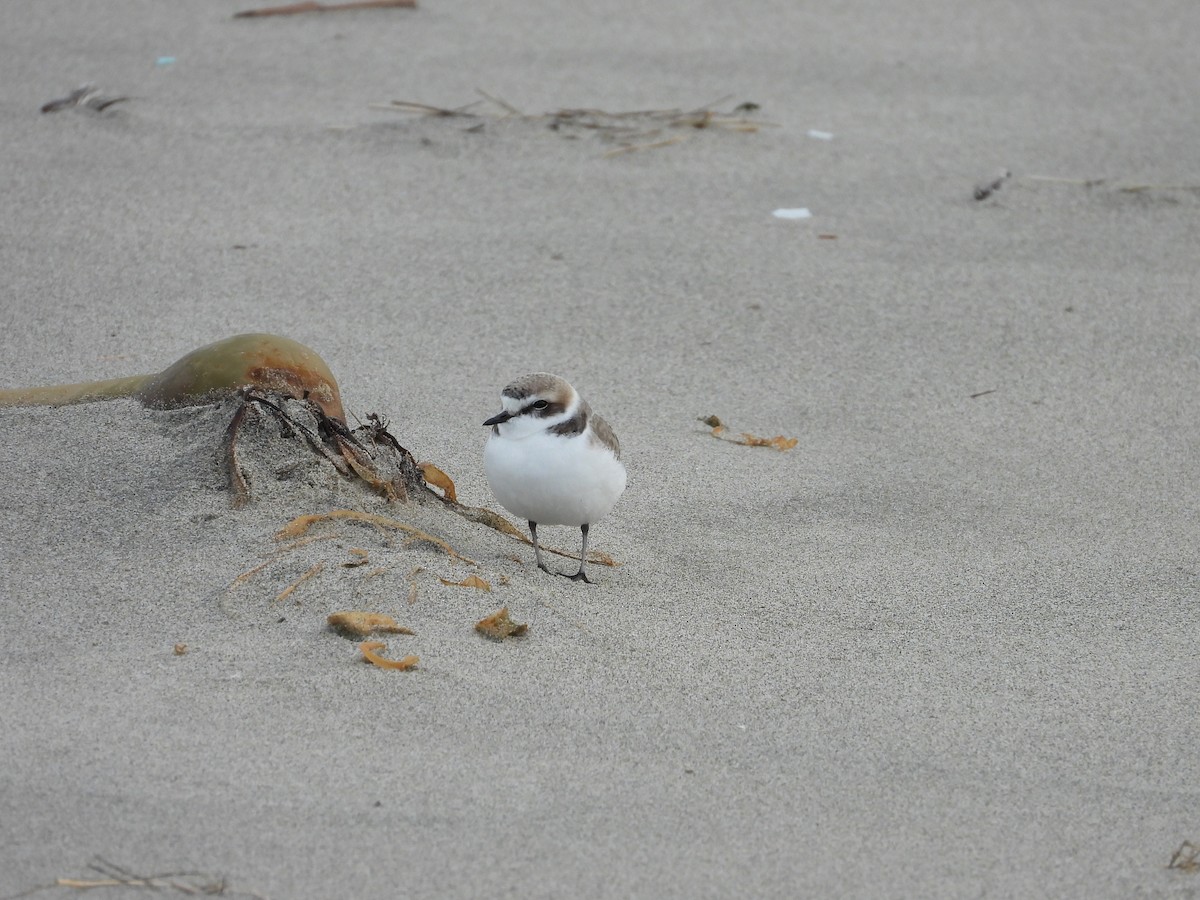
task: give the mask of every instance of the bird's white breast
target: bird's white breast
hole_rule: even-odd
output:
[[[626,479],[624,466],[611,451],[593,438],[589,429],[580,434],[568,437],[553,435],[543,430],[521,437],[506,436],[504,424],[490,436],[484,452],[485,474],[497,499],[512,515],[541,524],[578,526],[595,523],[610,511],[624,490]]]

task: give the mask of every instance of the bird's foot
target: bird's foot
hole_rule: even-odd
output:
[[[556,573],[573,581],[582,581],[589,584],[595,584],[586,575],[582,569],[574,574],[569,575],[562,572]]]

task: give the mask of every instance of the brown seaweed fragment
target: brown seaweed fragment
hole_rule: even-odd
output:
[[[358,648],[362,655],[364,660],[380,668],[406,671],[415,668],[419,662],[419,658],[413,654],[398,660],[389,659],[379,655],[376,651],[387,648],[383,641],[367,641],[359,644]]]
[[[474,588],[488,592],[492,591],[490,583],[476,575],[473,574],[460,581],[453,581],[439,577],[439,581],[443,584],[449,586],[467,587]]]
[[[321,573],[324,567],[324,562],[317,562],[297,578],[285,588],[275,597],[273,602],[280,602],[290,596],[300,585]]]
[[[506,606],[476,623],[475,627],[476,631],[491,639],[498,641],[510,637],[525,635],[529,625],[514,623],[510,617],[508,607]]]
[[[1166,868],[1176,869],[1190,873],[1200,872],[1200,845],[1184,840],[1176,850]]]
[[[375,633],[389,633],[409,635],[415,634],[412,630],[399,625],[393,617],[387,614],[358,611],[341,611],[330,614],[327,618],[328,625],[345,637],[365,637]]]
[[[276,541],[303,536],[312,525],[322,521],[347,520],[372,525],[380,529],[397,530],[410,534],[421,541],[433,544],[451,557],[471,565],[479,565],[476,561],[463,556],[456,551],[445,541],[408,524],[384,516],[347,509],[340,509],[321,514],[307,514],[296,517],[275,534]]]
[[[453,502],[457,502],[455,485],[452,479],[442,470],[433,464],[428,462],[418,463],[418,467],[422,471],[426,484],[443,490],[445,498]]]
[[[752,447],[769,447],[784,453],[798,446],[798,438],[789,438],[779,435],[772,437],[762,437],[744,432],[737,436],[731,436],[725,423],[715,415],[708,415],[698,420],[710,428],[712,436],[730,442]]]

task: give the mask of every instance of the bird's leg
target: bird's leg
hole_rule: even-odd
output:
[[[549,573],[553,574],[545,565],[542,561],[539,548],[536,529],[537,525],[535,521],[529,520],[528,524],[531,533],[537,567]]]
[[[587,547],[589,528],[588,524],[581,525],[582,538],[581,561],[579,571],[573,575],[565,575],[565,573],[559,573],[572,580],[577,581],[581,580],[589,584],[593,583],[586,575],[584,569],[586,562]]]

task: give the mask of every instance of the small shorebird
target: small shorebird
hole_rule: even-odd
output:
[[[626,476],[616,435],[565,379],[549,373],[535,373],[518,378],[501,391],[502,411],[482,423],[492,429],[484,453],[485,472],[490,487],[499,503],[512,514],[528,521],[538,568],[551,573],[542,561],[537,535],[538,524],[579,526],[583,536],[579,571],[567,577],[591,583],[585,573],[589,527],[612,509],[625,488]]]

